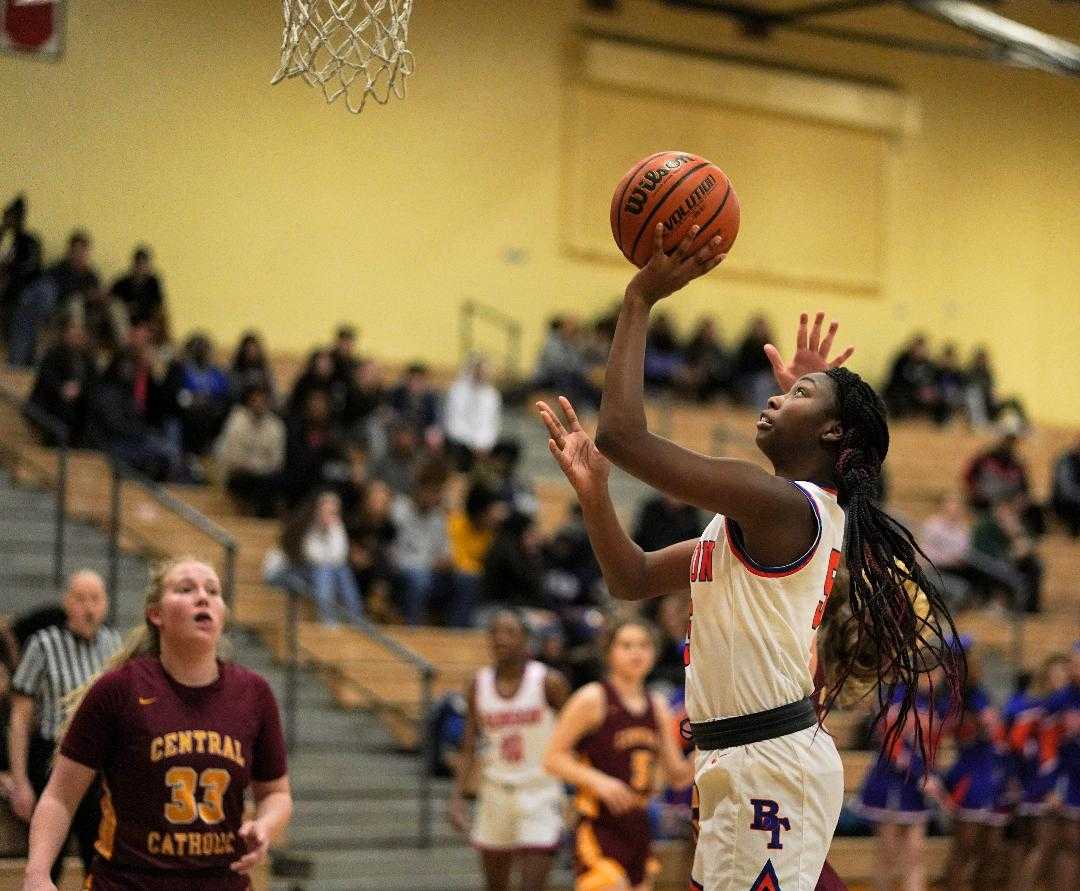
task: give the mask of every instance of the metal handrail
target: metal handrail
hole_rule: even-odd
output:
[[[57,462],[55,529],[53,565],[53,581],[58,592],[63,585],[64,577],[64,562],[66,535],[66,514],[68,471],[68,460],[70,449],[70,436],[68,428],[61,421],[6,387],[0,386],[0,399],[16,408],[27,418],[47,431],[56,440]]]
[[[299,602],[301,594],[290,587],[285,589],[288,596],[288,614],[286,630],[286,641],[288,656],[284,702],[286,747],[294,752],[298,743],[296,719],[298,700],[298,672],[300,663],[299,626]],[[427,721],[432,712],[433,698],[433,682],[438,672],[436,667],[426,659],[391,637],[366,619],[349,625],[396,658],[417,670],[421,683],[420,721]],[[435,743],[432,733],[421,732],[422,750],[419,769],[417,846],[421,848],[430,848],[433,836],[433,809],[430,765]]]
[[[478,318],[485,319],[500,328],[507,334],[508,342],[505,362],[506,370],[516,376],[520,369],[522,330],[522,324],[512,316],[493,306],[473,300],[464,300],[461,305],[459,319],[459,342],[460,358],[463,360],[473,352],[474,339],[473,332],[474,320]]]

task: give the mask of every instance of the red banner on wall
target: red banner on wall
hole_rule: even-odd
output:
[[[16,52],[52,58],[58,57],[62,49],[64,6],[63,0],[3,0],[3,16],[0,25],[0,49],[11,52]]]

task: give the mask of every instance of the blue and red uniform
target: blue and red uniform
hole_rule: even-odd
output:
[[[961,820],[992,825],[1005,825],[1008,816],[997,807],[1002,798],[1007,769],[1006,758],[1005,731],[1000,717],[985,691],[980,686],[971,686],[965,692],[962,711],[952,730],[957,746],[957,759],[945,776],[945,785],[956,809],[955,816]]]
[[[1006,707],[1007,740],[1010,757],[1010,769],[1011,779],[1017,788],[1014,797],[1015,811],[1018,816],[1029,817],[1040,816],[1047,811],[1049,797],[1057,780],[1056,767],[1046,755],[1049,738],[1042,730],[1046,715],[1046,699],[1024,692],[1014,697]]]
[[[1048,696],[1043,706],[1043,718],[1040,725],[1039,740],[1040,770],[1044,776],[1053,777],[1052,788],[1059,789],[1064,815],[1073,820],[1080,820],[1080,685],[1073,683]]]

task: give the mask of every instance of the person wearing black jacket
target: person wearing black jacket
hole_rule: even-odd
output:
[[[77,320],[68,319],[57,343],[46,352],[38,368],[28,402],[59,422],[67,429],[68,445],[79,446],[85,442],[89,395],[95,381],[95,368],[85,329]],[[27,418],[47,445],[56,445],[52,432],[37,423],[32,413],[28,413]]]
[[[15,306],[22,289],[41,274],[41,242],[35,235],[24,228],[27,210],[25,197],[20,194],[4,208],[0,229],[0,339],[6,341]]]

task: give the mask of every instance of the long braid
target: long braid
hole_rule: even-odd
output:
[[[839,634],[851,642],[845,659],[833,667],[824,705],[826,713],[835,702],[848,678],[876,681],[878,722],[888,712],[894,693],[898,698],[896,720],[886,728],[883,746],[887,749],[899,739],[915,707],[920,677],[940,667],[946,676],[948,702],[955,709],[967,676],[963,653],[952,645],[959,635],[940,591],[920,566],[917,557],[926,559],[910,531],[878,506],[882,466],[890,445],[884,402],[866,382],[848,369],[838,368],[825,372],[834,384],[842,436],[834,467],[840,502],[846,512],[844,553],[848,576],[847,609],[833,614],[843,624]],[[927,765],[931,765],[934,748],[934,693],[931,689],[929,740],[919,720],[914,720],[914,743]]]

